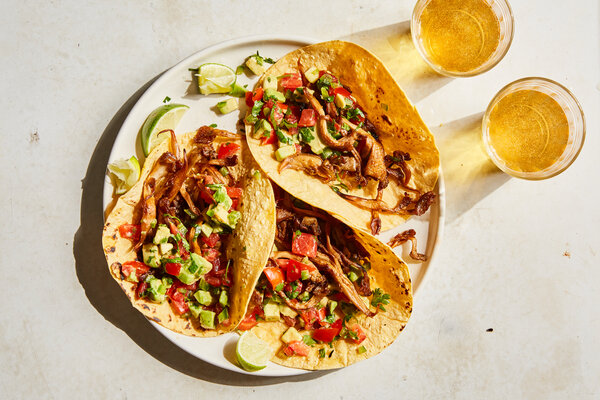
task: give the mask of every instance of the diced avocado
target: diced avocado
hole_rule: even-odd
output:
[[[348,105],[347,100],[347,98],[339,93],[337,93],[334,100],[336,106],[340,108],[344,108]]]
[[[266,70],[265,66],[257,61],[257,57],[254,55],[252,56],[251,56],[246,60],[245,65],[256,75],[262,75],[265,71]]]
[[[235,110],[239,109],[239,101],[235,98],[230,98],[226,100],[219,102],[216,106],[222,115],[223,114],[227,114],[234,111]]]
[[[204,223],[200,226],[200,230],[203,235],[207,237],[211,235],[213,232],[213,227],[205,223]]]
[[[275,89],[270,89],[264,89],[264,93],[263,97],[265,101],[272,99],[278,102],[285,102],[285,98],[284,94],[280,92]]]
[[[314,133],[314,139],[310,141],[309,145],[311,148],[312,152],[318,155],[320,155],[327,148],[325,144],[323,143],[318,134]]]
[[[301,280],[306,280],[310,279],[310,272],[309,274],[308,270],[302,270],[301,273]]]
[[[160,251],[162,255],[165,255],[169,253],[173,248],[174,247],[173,244],[166,242],[164,243],[162,243],[158,246],[160,246]]]
[[[155,302],[162,303],[165,299],[166,291],[171,285],[169,278],[158,279],[153,277],[147,282],[149,285],[147,291],[151,300]]]
[[[295,318],[298,314],[297,312],[288,306],[284,304],[280,304],[279,307],[280,314],[293,318]]]
[[[226,307],[228,304],[228,294],[226,290],[222,290],[219,297],[219,303],[224,307]]]
[[[350,281],[353,282],[357,281],[359,277],[358,276],[354,271],[351,271],[347,274]]]
[[[328,300],[327,297],[323,297],[316,306],[317,309],[321,309],[327,306],[327,305]]]
[[[319,70],[315,67],[314,66],[305,71],[305,78],[311,83],[313,83],[317,81],[319,77]]]
[[[164,224],[160,224],[157,229],[156,233],[153,240],[153,243],[159,245],[157,244],[165,243],[167,242],[170,235],[170,229]]]
[[[263,88],[264,90],[269,89],[277,90],[278,86],[278,82],[277,77],[273,76],[265,76],[263,82]]]
[[[273,302],[269,302],[264,306],[264,310],[265,320],[268,321],[279,321],[280,318],[279,305]]]
[[[286,158],[296,153],[296,147],[293,145],[285,145],[287,146],[282,146],[275,152],[275,156],[277,160],[278,161],[282,161]]]
[[[214,329],[215,327],[215,313],[211,311],[205,310],[201,310],[199,315],[200,325],[206,329]]]
[[[211,289],[211,285],[206,282],[203,278],[201,278],[198,284],[198,288],[201,290],[205,291],[209,291]]]
[[[303,87],[301,87],[294,89],[294,90],[289,97],[294,101],[295,101],[299,103],[307,103],[308,101],[304,93],[304,91],[307,89]]]
[[[233,229],[235,229],[236,226],[241,217],[241,213],[239,211],[233,210],[235,211],[231,211],[228,215],[228,221],[227,225]]]
[[[240,98],[244,98],[245,96],[246,90],[241,86],[236,83],[235,83],[229,93],[229,95]]]
[[[215,191],[213,195],[213,197],[216,202],[220,204],[224,204],[226,206],[226,210],[230,208],[232,204],[232,200],[231,199],[228,195],[224,185],[222,184],[210,184],[212,185],[207,185],[210,189]]]
[[[216,206],[212,207],[208,210],[207,215],[214,219],[216,221],[227,225],[229,221],[228,220],[228,206],[227,208],[221,203],[220,203]]]
[[[291,342],[298,341],[302,341],[302,337],[299,333],[294,327],[291,327],[287,329],[287,331],[282,335],[281,340],[286,344]]]
[[[336,308],[338,304],[338,302],[333,300],[329,300],[328,305],[329,314],[333,314],[333,313]]]
[[[228,309],[229,308],[224,308],[221,312],[217,317],[217,318],[219,322],[220,323],[229,318]]]
[[[262,137],[267,137],[271,135],[272,127],[270,123],[265,119],[259,119],[254,125],[253,136],[256,140]]]
[[[332,151],[329,147],[325,147],[320,154],[323,159],[327,159],[328,158],[333,154],[333,149]]]
[[[207,273],[212,270],[212,264],[207,260],[203,257],[195,253],[190,253],[191,260],[194,266],[198,267],[197,271],[193,272],[198,276],[203,275]]]
[[[187,285],[192,284],[199,279],[199,277],[192,273],[184,266],[183,265],[178,276],[177,277],[181,282]]]
[[[135,271],[132,271],[129,276],[128,276],[124,279],[129,282],[138,282],[138,279]]]
[[[153,268],[158,268],[160,265],[160,256],[157,245],[151,243],[147,243],[142,246],[143,259],[144,263],[148,265]]]
[[[198,318],[199,315],[201,310],[202,310],[200,306],[192,302],[188,302],[188,304],[190,311],[192,314],[194,318]]]
[[[202,305],[203,305],[207,306],[211,304],[213,300],[212,295],[207,291],[203,290],[199,290],[194,293],[194,296],[198,302]]]

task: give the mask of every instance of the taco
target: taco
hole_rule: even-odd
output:
[[[432,135],[413,106],[380,60],[362,47],[352,43],[340,41],[331,41],[301,48],[286,55],[267,70],[258,82],[253,92],[247,93],[246,100],[249,110],[244,120],[249,146],[255,158],[267,175],[286,191],[318,208],[334,214],[347,223],[375,234],[399,224],[412,215],[420,215],[427,211],[435,196],[432,191],[438,178],[439,154]]]
[[[125,194],[121,196],[106,220],[103,232],[103,247],[111,274],[121,287],[133,305],[148,318],[174,331],[191,336],[212,336],[233,330],[244,316],[249,299],[248,287],[254,286],[268,257],[275,230],[275,202],[270,182],[259,170],[246,145],[239,135],[204,126],[195,132],[176,137],[172,130],[170,140],[163,141],[146,159],[140,180]]]
[[[307,204],[276,188],[277,214],[277,229],[274,248],[252,295],[246,316],[238,326],[240,330],[251,330],[269,344],[274,354],[271,360],[284,366],[314,370],[343,367],[376,354],[392,343],[405,326],[412,312],[412,291],[408,268],[390,248],[369,234],[349,227],[326,213]]]

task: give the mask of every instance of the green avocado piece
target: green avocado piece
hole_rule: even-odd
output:
[[[151,243],[147,243],[142,246],[143,259],[144,263],[148,265],[153,268],[158,268],[160,265],[160,256],[157,245]]]
[[[228,304],[228,294],[226,290],[222,290],[219,297],[219,303],[224,307],[226,307]]]
[[[199,290],[194,293],[194,296],[198,302],[202,305],[203,305],[207,306],[211,304],[213,300],[212,295],[207,291],[203,290]]]
[[[147,292],[151,300],[155,302],[160,303],[164,302],[166,295],[167,290],[171,285],[171,281],[167,278],[159,279],[153,277],[152,276],[148,282],[149,288],[148,286]]]
[[[160,224],[157,229],[156,233],[153,240],[153,243],[156,244],[166,243],[171,233],[169,228],[164,224]]]
[[[220,323],[229,318],[228,311],[227,307],[226,309],[225,307],[217,317],[219,322]]]
[[[285,102],[285,98],[284,94],[280,92],[275,89],[269,88],[268,88],[264,90],[264,92],[263,99],[266,101],[270,99],[272,99],[278,102]]]
[[[202,309],[200,306],[192,302],[188,302],[188,304],[190,311],[192,314],[194,318],[198,318],[200,313]]]
[[[201,310],[199,315],[200,325],[206,329],[215,329],[215,312],[210,311],[206,310]]]
[[[197,276],[200,276],[205,274],[212,270],[213,267],[211,263],[203,257],[195,253],[191,253],[191,259],[193,266],[198,269],[194,272]]]

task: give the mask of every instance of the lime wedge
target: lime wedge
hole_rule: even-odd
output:
[[[152,111],[146,119],[141,129],[140,134],[142,148],[146,157],[154,147],[163,140],[170,136],[167,134],[157,135],[162,131],[166,129],[170,129],[174,130],[183,116],[189,108],[189,106],[181,104],[167,104],[159,107]]]
[[[236,348],[236,354],[238,362],[242,368],[248,371],[257,371],[265,368],[271,356],[271,350],[269,344],[258,338],[255,334],[250,331],[246,331],[239,339]]]
[[[108,169],[112,174],[114,178],[115,190],[115,194],[119,195],[124,193],[128,190],[139,180],[140,174],[140,165],[136,157],[134,156],[128,159],[120,159],[108,165]]]
[[[208,63],[200,66],[196,75],[198,80],[198,85],[200,93],[206,95],[216,93],[229,93],[235,83],[237,78],[233,69],[223,64],[212,63]]]

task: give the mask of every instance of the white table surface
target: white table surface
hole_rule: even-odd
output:
[[[0,293],[0,398],[241,398],[475,398],[569,398],[588,399],[600,397],[600,326],[599,151],[600,73],[598,1],[513,0],[516,29],[513,44],[505,59],[491,71],[475,78],[447,79],[428,73],[410,45],[407,23],[414,2],[320,1],[287,2],[199,1],[73,1],[21,2],[7,0],[0,15],[1,128],[0,217],[5,223],[0,231],[3,283]],[[447,225],[437,257],[415,299],[413,317],[396,342],[379,356],[342,370],[287,379],[267,379],[227,372],[197,360],[166,341],[129,305],[107,273],[100,245],[102,172],[115,135],[129,109],[154,77],[185,57],[209,45],[234,37],[263,33],[307,35],[320,39],[347,38],[368,46],[386,61],[437,137],[446,177]],[[587,117],[587,139],[580,157],[566,172],[548,181],[529,182],[503,176],[483,157],[477,137],[478,122],[489,101],[502,86],[518,78],[537,75],[555,79],[570,88],[580,100]]]

